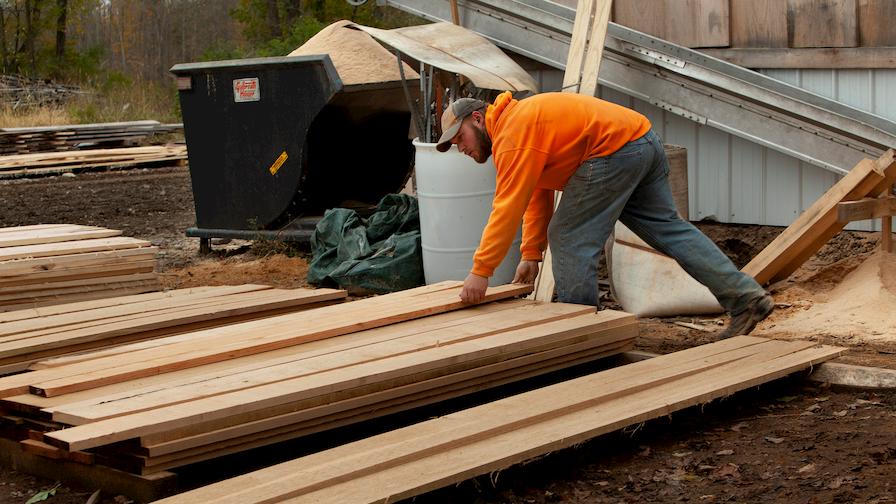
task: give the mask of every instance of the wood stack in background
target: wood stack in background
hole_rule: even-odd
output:
[[[18,309],[161,290],[155,270],[156,248],[146,241],[122,236],[120,231],[96,227],[65,224],[40,225],[0,228],[0,312]]]
[[[184,129],[182,124],[163,124],[153,120],[90,124],[30,127],[0,128],[0,154],[6,155],[53,151],[64,151],[87,147],[94,148],[102,148],[129,145],[145,139],[153,135],[180,132]]]
[[[0,178],[13,178],[27,176],[50,175],[96,168],[123,167],[161,163],[171,161],[183,162],[188,158],[186,145],[166,145],[109,149],[101,149],[38,153],[0,156]]]

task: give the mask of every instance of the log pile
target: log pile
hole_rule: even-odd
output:
[[[157,248],[147,241],[121,236],[121,231],[89,226],[61,224],[0,228],[0,312],[71,302],[156,291],[161,288],[154,270]]]
[[[21,449],[47,457],[107,466],[149,476],[174,468],[433,403],[629,350],[637,333],[637,322],[632,315],[607,310],[595,313],[593,307],[506,299],[531,292],[531,286],[511,285],[488,290],[487,304],[467,308],[459,302],[460,282],[447,282],[402,292],[151,340],[151,345],[135,344],[116,352],[83,353],[73,360],[48,360],[34,366],[31,372],[0,378],[0,405],[6,412],[7,432],[16,432]]]

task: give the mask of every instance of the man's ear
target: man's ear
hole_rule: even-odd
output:
[[[471,113],[471,115],[476,124],[480,126],[484,124],[484,119],[483,115],[480,111],[476,110]]]

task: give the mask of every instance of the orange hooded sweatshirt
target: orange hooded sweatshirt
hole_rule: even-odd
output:
[[[553,213],[553,191],[562,190],[580,165],[588,159],[611,155],[630,141],[640,138],[650,130],[651,125],[648,119],[635,111],[597,98],[571,93],[543,93],[521,100],[512,99],[510,91],[498,96],[486,111],[486,129],[492,141],[492,153],[497,174],[493,209],[474,257],[472,273],[489,278],[506,255],[521,219],[523,223],[521,252],[524,260],[540,260],[547,244],[547,228]]]

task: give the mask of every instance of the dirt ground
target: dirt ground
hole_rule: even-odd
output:
[[[418,497],[415,502],[536,503],[697,502],[896,503],[896,392],[875,392],[829,387],[797,378],[784,380],[595,440],[512,468]],[[59,222],[104,226],[123,230],[126,235],[147,239],[160,247],[159,269],[168,288],[216,284],[265,283],[283,287],[305,286],[308,253],[293,250],[288,257],[277,244],[243,242],[217,243],[211,256],[198,256],[198,240],[184,237],[184,230],[195,222],[187,167],[113,171],[36,179],[0,180],[0,227]],[[848,333],[824,327],[803,331],[787,322],[814,308],[825,307],[838,285],[872,256],[878,240],[878,234],[842,232],[789,279],[769,287],[779,304],[773,316],[756,330],[765,337],[800,338],[849,347],[840,362],[896,368],[896,347],[891,338],[862,338],[875,330],[859,325]],[[665,353],[713,341],[713,333],[726,322],[722,316],[642,320],[638,349]],[[740,267],[780,233],[781,228],[714,224],[698,224]],[[0,467],[0,504],[21,503],[42,489],[52,488],[55,482],[34,478]],[[45,502],[61,504],[85,503],[93,490],[62,486]],[[104,496],[102,503],[127,502],[124,496]]]

